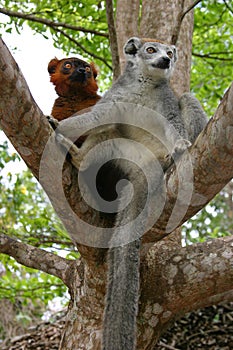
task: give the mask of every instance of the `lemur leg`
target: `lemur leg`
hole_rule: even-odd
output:
[[[60,133],[56,133],[56,135],[55,137],[58,144],[62,146],[61,147],[67,151],[67,155],[68,153],[71,157],[71,162],[75,168],[80,169],[80,165],[83,158],[82,151],[69,139],[65,137]]]
[[[58,133],[56,132],[55,138],[57,143],[71,156],[71,162],[79,171],[81,161],[82,159],[80,150],[72,141],[65,137],[60,133]],[[56,130],[59,125],[59,121],[51,116],[50,115],[46,116],[46,117],[50,125],[54,131]]]

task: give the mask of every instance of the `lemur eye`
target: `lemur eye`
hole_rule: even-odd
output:
[[[88,66],[85,68],[86,72],[90,72],[91,70],[92,69]]]
[[[69,69],[71,69],[72,65],[69,63],[65,63],[64,66],[64,68]]]
[[[168,51],[167,54],[169,58],[172,58],[173,56],[173,52],[172,51]]]
[[[147,53],[151,54],[156,52],[156,51],[154,47],[149,47],[146,49]]]

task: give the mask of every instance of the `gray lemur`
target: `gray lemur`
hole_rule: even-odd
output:
[[[141,39],[134,37],[128,40],[123,48],[126,56],[126,66],[123,73],[97,104],[93,107],[92,111],[59,124],[69,126],[72,130],[82,128],[85,119],[90,128],[98,119],[101,125],[101,108],[107,103],[127,103],[137,105],[139,109],[145,107],[153,113],[161,115],[176,131],[175,136],[165,127],[161,129],[162,137],[168,139],[172,146],[172,151],[167,149],[163,142],[142,128],[123,123],[103,125],[88,132],[87,138],[79,150],[65,135],[58,135],[58,140],[71,154],[73,164],[82,171],[87,171],[88,165],[84,168],[80,167],[81,162],[84,157],[95,145],[107,139],[129,139],[135,141],[133,145],[137,152],[132,161],[117,159],[110,161],[102,175],[117,173],[116,181],[123,178],[134,184],[134,193],[132,201],[122,210],[120,201],[128,198],[126,188],[122,187],[118,200],[119,207],[115,219],[115,224],[112,235],[109,240],[108,263],[108,279],[105,308],[102,346],[102,350],[133,350],[136,346],[136,319],[138,307],[139,287],[140,236],[150,228],[148,222],[159,202],[160,195],[163,188],[163,173],[171,163],[171,156],[175,159],[195,140],[206,124],[207,120],[199,102],[190,94],[186,93],[177,99],[169,84],[169,80],[173,70],[177,55],[175,46],[169,45],[153,39]],[[139,214],[143,208],[148,194],[140,172],[134,164],[139,157],[143,168],[147,169],[153,181],[149,193],[152,203],[156,203],[152,209],[146,209],[144,216],[138,221],[134,220]],[[124,159],[124,151],[132,152],[123,145],[126,145],[112,142],[112,147],[118,148]],[[159,122],[148,121],[152,134],[159,128]],[[137,143],[147,147],[150,152],[143,154],[139,146],[137,150]],[[103,156],[99,153],[94,153],[92,158],[94,162]],[[126,238],[121,245],[116,245],[119,237]],[[158,160],[159,164],[155,166],[154,157]],[[105,179],[100,187],[104,186]],[[110,154],[112,149],[107,149]]]

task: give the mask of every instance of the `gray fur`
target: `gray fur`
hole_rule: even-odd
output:
[[[104,103],[104,100],[133,102],[145,106],[154,110],[166,117],[176,129],[182,139],[188,138],[192,143],[197,136],[206,124],[206,118],[199,103],[192,95],[188,94],[183,95],[179,102],[176,98],[169,85],[169,77],[172,72],[176,56],[176,52],[174,47],[170,47],[159,43],[149,42],[142,44],[141,40],[137,38],[131,38],[126,44],[124,49],[128,60],[125,71],[100,103]],[[108,285],[104,321],[103,350],[131,350],[135,349],[136,343],[136,317],[138,308],[139,286],[139,269],[140,239],[121,247],[110,249],[108,259],[109,270]],[[174,55],[170,62],[169,68],[158,70],[150,65],[156,66],[161,59],[166,56],[167,49],[173,51]],[[135,210],[135,206],[140,207],[144,190],[140,188],[138,194],[137,202],[127,210]],[[133,215],[127,211],[118,215],[117,221],[124,221],[124,218]],[[155,47],[157,51],[153,57],[146,52],[146,48],[151,46]],[[130,137],[134,138],[129,127],[122,126],[126,135]],[[163,163],[166,153],[161,155],[161,150],[154,151],[160,158]],[[160,177],[155,185],[155,195],[159,188]],[[143,143],[143,134],[136,138]],[[144,231],[145,226],[143,222],[142,224],[139,230]],[[176,153],[180,152],[176,149]]]
[[[190,93],[184,93],[181,97],[179,101],[179,104],[183,121],[188,134],[188,138],[192,144],[203,129],[207,123],[207,118],[201,106],[199,101]]]
[[[123,102],[132,103],[149,108],[159,113],[169,121],[178,133],[176,140],[164,129],[167,139],[171,138],[173,149],[172,153],[174,157],[184,151],[195,139],[206,124],[206,117],[198,101],[191,94],[184,94],[179,101],[170,87],[169,82],[177,57],[175,47],[153,41],[148,41],[137,38],[130,38],[125,45],[124,50],[127,61],[125,71],[97,104],[92,111],[85,116],[90,123],[98,118],[104,103],[115,102]],[[152,213],[147,212],[138,226],[132,226],[129,232],[121,225],[133,219],[141,211],[146,195],[146,189],[141,182],[141,178],[135,169],[129,164],[116,159],[113,166],[118,167],[135,186],[135,195],[131,204],[117,214],[115,224],[117,228],[110,240],[110,247],[108,257],[108,281],[104,319],[103,341],[102,350],[134,350],[136,345],[136,318],[138,309],[139,287],[139,273],[140,237],[146,230],[148,226],[148,219]],[[170,163],[170,159],[167,155],[167,150],[164,145],[156,140],[141,129],[137,130],[130,126],[124,125],[118,126],[114,125],[107,128],[103,126],[89,134],[80,150],[76,149],[68,151],[74,156],[74,164],[79,168],[80,162],[85,155],[94,145],[108,138],[109,134],[131,139],[145,145],[151,150],[160,162],[161,166],[153,169],[154,181],[151,191],[151,197],[157,201],[157,206],[160,200],[160,191],[163,187],[163,172]],[[118,234],[129,237],[129,243],[123,246],[115,247],[114,242]],[[150,169],[152,161],[147,157],[142,157],[145,168]],[[139,238],[132,241],[132,235],[135,231]],[[121,198],[128,195],[122,189]],[[69,150],[70,143],[66,146]],[[95,158],[102,156],[98,154]]]

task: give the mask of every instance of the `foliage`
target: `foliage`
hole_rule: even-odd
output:
[[[12,303],[19,302],[23,305],[32,304],[36,306],[39,302],[40,306],[47,305],[49,301],[56,297],[64,298],[63,302],[65,302],[65,297],[66,288],[62,282],[54,276],[46,274],[42,272],[25,267],[16,263],[14,259],[6,255],[2,255],[1,261],[4,265],[6,270],[4,275],[1,280],[0,300],[4,298],[9,299]],[[42,316],[45,310],[44,306],[41,311],[37,311],[38,316]]]
[[[43,35],[46,40],[49,32],[52,35],[54,46],[68,53],[69,56],[73,54],[80,54],[84,59],[93,60],[100,68],[101,75],[99,81],[103,81],[108,77],[107,81],[109,82],[109,77],[111,73],[111,53],[109,49],[108,34],[104,1],[86,0],[77,1],[71,0],[62,0],[56,1],[52,0],[32,1],[15,1],[3,0],[1,6],[9,10],[36,16],[37,18],[50,21],[50,25],[32,21],[26,21],[32,30]],[[5,31],[11,32],[14,26],[18,32],[22,31],[25,20],[21,18],[13,17],[9,17],[9,22],[0,24]],[[61,25],[59,27],[52,25],[57,22],[80,29],[79,30],[65,27]]]
[[[19,173],[15,172],[15,167],[11,167],[5,175],[0,172],[0,188],[1,192],[0,215],[0,225],[6,232],[23,241],[38,247],[42,246],[47,248],[51,251],[57,250],[56,243],[60,245],[60,249],[64,249],[70,245],[70,241],[60,221],[54,212],[41,186],[38,184],[29,170],[25,170]],[[0,148],[0,154],[1,158],[0,165],[0,170],[6,168],[7,163],[19,161],[19,157],[14,153],[10,155],[6,141]]]
[[[233,234],[233,224],[232,217],[233,213],[229,206],[232,205],[232,198],[233,200],[232,191],[223,190],[205,207],[202,210],[186,223],[183,225],[182,230],[185,245],[186,244],[196,243],[199,242],[203,242],[209,239],[217,238],[227,236]]]
[[[68,258],[73,258],[79,256],[73,251],[73,247],[61,223],[40,186],[34,179],[29,171],[25,170],[20,173],[15,173],[15,169],[20,165],[18,156],[14,153],[10,154],[7,142],[4,142],[0,147],[0,224],[1,232],[28,243],[55,253],[60,252]],[[25,305],[24,317],[28,317],[31,313],[36,317],[42,316],[49,301],[58,296],[65,303],[66,286],[58,278],[33,269],[28,268],[19,264],[12,258],[7,255],[1,254],[1,263],[4,268],[4,272],[0,282],[0,299],[10,300],[13,304],[20,303],[22,309]],[[22,314],[18,312],[17,317]]]
[[[232,24],[233,20],[233,7],[229,7],[233,4],[229,1],[205,0],[195,9],[195,20],[193,40],[193,60],[191,85],[192,89],[196,96],[203,104],[205,109],[209,116],[212,116],[218,105],[225,91],[229,86],[232,80],[233,48],[233,28]]]

